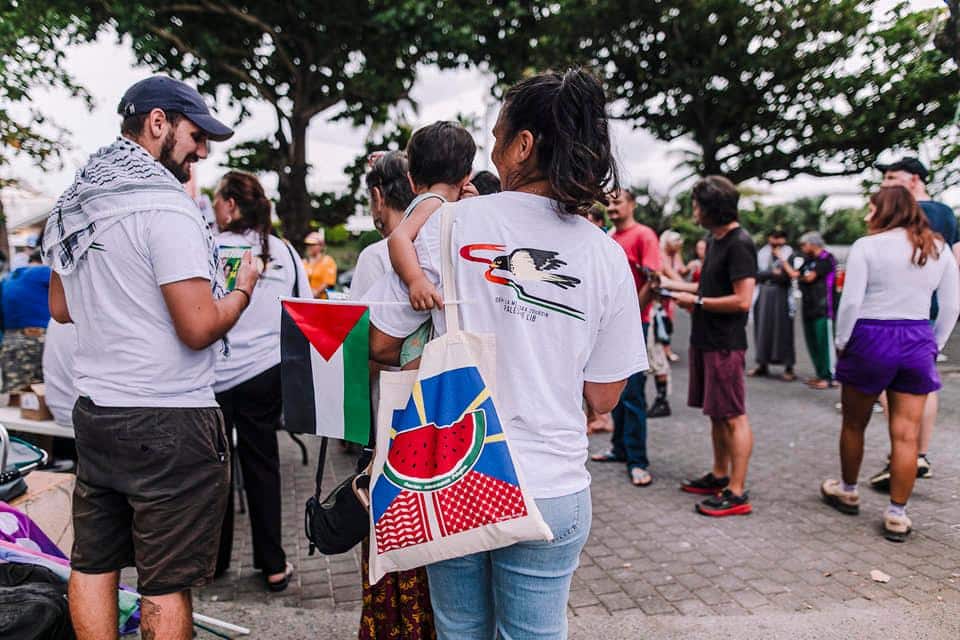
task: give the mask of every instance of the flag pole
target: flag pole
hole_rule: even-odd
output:
[[[410,302],[384,301],[337,300],[327,300],[304,298],[300,298],[288,296],[280,296],[280,302],[287,302],[305,303],[323,305],[360,306],[365,306],[369,307],[376,306],[410,306]],[[445,305],[471,304],[469,300],[458,299],[456,300],[444,300]]]

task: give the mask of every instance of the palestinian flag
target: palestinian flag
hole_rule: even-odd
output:
[[[356,442],[364,445],[368,443],[371,421],[369,367],[369,314],[367,306],[340,302],[282,299],[281,352],[282,396],[285,426],[288,431],[308,433]]]

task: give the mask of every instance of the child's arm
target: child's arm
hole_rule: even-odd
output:
[[[411,304],[415,310],[429,310],[435,306],[442,308],[442,297],[426,277],[420,266],[414,245],[414,240],[425,222],[443,204],[439,199],[431,198],[420,203],[411,213],[388,237],[388,247],[392,266],[409,290]]]

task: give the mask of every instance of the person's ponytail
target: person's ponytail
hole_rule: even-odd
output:
[[[546,179],[551,187],[553,197],[559,202],[564,213],[583,214],[597,201],[604,201],[607,194],[619,188],[619,176],[611,148],[604,90],[598,80],[584,69],[571,69],[562,75],[552,72],[544,73],[520,82],[509,90],[505,97],[505,113],[509,140],[522,130],[529,130],[534,136],[536,148],[536,172],[528,172],[527,180]]]
[[[221,180],[219,190],[221,197],[228,199],[233,198],[241,215],[227,226],[227,230],[240,233],[252,229],[257,231],[260,239],[261,251],[260,258],[265,266],[270,262],[269,237],[272,231],[271,217],[272,209],[272,203],[266,196],[263,188],[258,179],[253,175],[245,172],[233,170],[225,174]]]

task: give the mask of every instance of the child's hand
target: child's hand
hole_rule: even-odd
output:
[[[425,277],[414,282],[409,286],[410,298],[410,303],[415,310],[421,311],[433,309],[435,306],[441,310],[443,307],[443,301],[441,296],[437,290]]]
[[[479,196],[479,192],[476,187],[472,182],[468,182],[463,185],[459,194],[459,199],[463,199],[468,197],[472,197]]]

